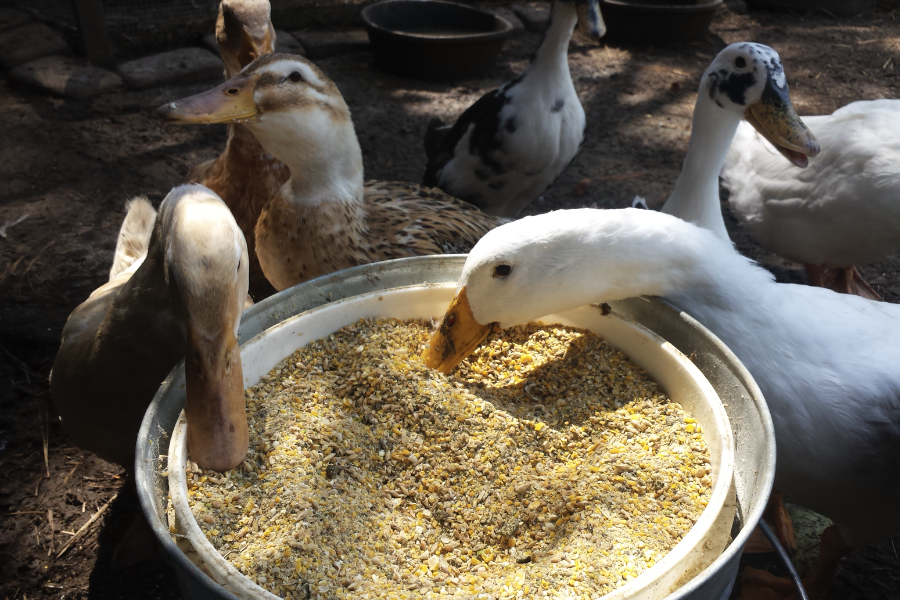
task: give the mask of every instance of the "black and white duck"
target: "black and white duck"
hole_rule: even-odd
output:
[[[452,127],[443,125],[439,119],[433,119],[424,138],[428,160],[424,180],[425,186],[438,187],[453,196],[470,202],[489,214],[514,217],[554,182],[577,154],[584,138],[585,114],[573,84],[568,64],[568,47],[577,23],[580,34],[596,40],[606,32],[597,0],[556,0],[552,6],[551,23],[540,46],[525,71],[509,83],[483,96],[463,113]]]

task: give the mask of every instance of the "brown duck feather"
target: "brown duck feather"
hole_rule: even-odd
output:
[[[228,125],[228,138],[225,149],[220,156],[213,160],[194,167],[188,175],[188,182],[200,183],[219,195],[231,211],[248,242],[250,294],[257,302],[276,291],[266,278],[259,263],[254,232],[257,221],[265,205],[291,176],[289,168],[266,151],[243,124]]]
[[[297,206],[279,193],[264,209],[257,224],[256,235],[260,243],[259,249],[270,280],[277,289],[283,289],[304,281],[342,269],[378,261],[424,255],[468,252],[486,232],[507,221],[484,214],[472,205],[452,197],[438,190],[404,182],[368,181],[365,186],[363,202],[324,202],[315,206]]]
[[[161,106],[159,113],[167,122],[243,123],[267,151],[288,165],[292,178],[276,192],[262,210],[254,230],[255,248],[264,275],[278,291],[334,271],[377,261],[432,254],[467,252],[486,232],[507,221],[481,212],[477,207],[433,189],[409,183],[387,182],[364,182],[362,155],[348,108],[336,85],[317,66],[299,55],[271,54],[258,58],[225,84],[210,91]]]
[[[291,176],[289,168],[266,151],[243,124],[228,125],[228,137],[224,151],[216,158],[196,166],[188,173],[187,181],[202,184],[220,196],[231,211],[247,242],[249,257],[249,294],[258,301],[276,292],[265,276],[258,261],[254,231],[257,221],[264,206]],[[221,0],[216,28],[216,38],[226,69],[226,79],[236,75],[248,64],[258,57],[273,52],[275,43],[275,31],[270,19],[271,8],[268,0]]]

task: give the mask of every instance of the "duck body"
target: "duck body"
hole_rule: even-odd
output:
[[[639,295],[661,295],[700,321],[732,349],[759,384],[772,414],[777,444],[776,487],[800,503],[833,519],[847,543],[856,547],[900,532],[900,516],[895,509],[900,501],[900,373],[895,364],[900,352],[900,308],[806,286],[774,283],[771,275],[710,232],[665,214],[633,209],[599,211],[583,209],[529,217],[489,232],[468,256],[451,309],[462,315],[467,309],[478,326],[511,326],[590,303],[618,300]],[[443,370],[454,367],[458,358],[443,359],[444,338],[451,337],[452,346],[467,347],[466,332],[476,330],[464,325],[456,335],[443,319],[425,360]],[[466,322],[461,316],[452,325]]]
[[[254,61],[240,75],[214,90],[163,106],[159,111],[166,121],[183,123],[243,121],[265,149],[287,165],[292,175],[264,207],[255,229],[258,257],[266,277],[278,291],[332,271],[374,261],[418,255],[464,251],[473,246],[485,232],[506,220],[486,215],[473,206],[436,190],[412,184],[389,182],[370,182],[364,185],[362,155],[348,108],[336,85],[311,62],[300,56],[271,54]],[[222,91],[237,90],[232,96]]]
[[[155,220],[151,218],[152,232],[145,230],[145,253],[95,292],[72,312],[63,330],[61,344],[51,373],[50,388],[54,404],[73,443],[132,471],[137,435],[145,411],[161,382],[179,361],[187,359],[188,404],[204,400],[207,416],[194,418],[194,428],[207,424],[212,431],[223,424],[235,427],[225,437],[246,437],[246,421],[240,422],[243,409],[243,384],[236,335],[247,287],[247,257],[245,241],[226,206],[206,189],[196,185],[178,187],[165,199]],[[146,199],[131,202],[122,231],[133,230],[134,221],[155,214]],[[239,402],[240,414],[233,418],[219,407],[222,400]],[[195,443],[192,460],[222,467],[220,458],[209,462]],[[233,460],[217,438],[211,451],[229,463]],[[234,452],[243,457],[247,444]]]
[[[797,169],[777,153],[765,139],[760,139],[750,127],[742,123],[738,129],[722,170],[723,183],[730,191],[729,202],[734,213],[756,242],[781,256],[800,263],[834,269],[845,269],[869,263],[900,247],[900,100],[855,101],[830,115],[803,117],[806,123],[822,144],[822,153],[805,169]]]
[[[132,200],[121,230],[110,281],[96,290],[72,312],[63,329],[61,345],[51,373],[51,394],[58,412],[74,444],[91,451],[106,460],[129,468],[141,419],[159,384],[184,353],[184,337],[171,313],[157,308],[166,304],[166,289],[154,276],[159,269],[148,268],[135,278],[145,260],[156,212],[145,198]],[[137,366],[142,364],[146,374],[134,379]],[[137,340],[159,339],[161,343],[147,345]],[[130,261],[119,251],[128,245]],[[130,346],[130,352],[121,351]]]
[[[186,181],[203,185],[218,195],[230,209],[247,242],[249,257],[249,271],[250,293],[255,300],[261,300],[276,291],[265,277],[257,258],[254,232],[256,224],[264,206],[290,177],[289,169],[264,149],[249,130],[242,124],[227,125],[228,133],[225,149],[219,156],[194,167],[187,175]],[[242,68],[259,56],[273,53],[277,35],[270,20],[271,8],[268,0],[221,0],[216,26],[216,38],[225,66],[226,79],[238,74]]]
[[[496,220],[483,214],[472,206],[436,190],[406,183],[370,181],[365,186],[362,202],[325,202],[310,206],[300,205],[293,200],[288,188],[284,188],[262,212],[256,231],[260,260],[270,281],[280,290],[304,281],[342,269],[378,261],[422,255],[468,252],[483,234],[498,224]]]
[[[488,214],[514,217],[554,182],[578,153],[584,138],[586,118],[572,81],[567,58],[568,46],[578,19],[575,3],[557,0],[553,6],[551,24],[538,51],[524,72],[511,82],[485,95],[465,111],[439,142],[429,142],[437,137],[435,128],[439,121],[433,121],[426,139],[428,162],[423,182],[426,186],[439,188],[451,195],[476,205]]]
[[[666,298],[705,325],[736,354],[758,383],[772,415],[777,449],[775,487],[797,502],[834,520],[848,545],[856,548],[900,532],[900,516],[895,512],[900,498],[900,383],[895,358],[900,355],[900,306],[880,303],[804,285],[773,283],[769,274],[756,266],[736,261],[728,278],[719,278],[721,266],[705,275],[705,281],[685,290],[667,293]]]

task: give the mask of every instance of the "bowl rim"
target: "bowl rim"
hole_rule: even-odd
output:
[[[641,366],[633,353],[620,345],[652,346],[651,353],[695,386],[687,394],[704,398],[710,414],[710,434],[719,438],[719,456],[711,461],[718,469],[716,483],[711,488],[708,503],[688,532],[658,562],[625,585],[604,594],[603,599],[616,600],[653,593],[660,588],[680,588],[677,582],[695,569],[698,561],[705,562],[702,571],[715,560],[702,561],[696,554],[720,537],[722,518],[730,526],[735,514],[736,502],[733,498],[736,451],[731,424],[722,399],[708,378],[683,352],[645,325],[613,310],[602,317],[603,321],[611,320],[610,328],[595,332],[602,338],[613,337],[616,329],[630,331],[626,336],[610,344]],[[188,484],[184,469],[188,453],[186,445],[186,419],[183,409],[178,418],[168,446],[169,499],[188,542],[217,580],[238,596],[256,600],[282,600],[226,560],[201,529],[189,501]],[[409,295],[431,295],[435,293],[452,296],[456,282],[427,282],[372,291],[332,301],[291,316],[259,333],[241,345],[242,354],[251,346],[258,347],[268,341],[276,346],[287,337],[294,346],[297,334],[303,336],[300,348],[314,342],[321,333],[310,334],[309,329],[324,321],[327,329],[348,317],[345,313],[367,312],[368,305],[381,303],[383,299],[392,305],[407,299]],[[585,312],[595,318],[599,307],[593,303],[534,319],[546,327],[575,320],[575,326],[594,330],[583,322]],[[345,324],[358,322],[358,314]],[[298,328],[303,330],[302,335],[292,331]]]
[[[477,42],[483,42],[506,39],[511,35],[514,28],[512,24],[501,16],[469,5],[445,0],[384,0],[366,6],[361,12],[361,17],[370,33],[374,31],[385,36],[400,40],[431,45],[453,45]],[[498,30],[487,32],[437,38],[424,34],[417,34],[386,27],[375,22],[371,17],[371,12],[386,4],[409,4],[409,3],[450,5],[462,9],[466,12],[477,12],[491,17],[502,26]]]
[[[681,15],[712,12],[719,8],[724,2],[724,0],[714,0],[701,4],[680,4],[676,5],[662,4],[657,5],[631,2],[628,0],[599,0],[601,7],[605,5],[611,5],[632,12],[641,12],[659,14],[679,14]]]
[[[715,386],[734,398],[728,406],[759,427],[762,438],[750,445],[759,446],[754,478],[747,481],[745,490],[738,489],[738,532],[731,544],[707,568],[670,595],[666,600],[684,600],[696,594],[733,587],[741,552],[764,511],[774,481],[776,450],[772,418],[761,391],[750,373],[733,352],[707,328],[685,312],[660,297],[637,297],[610,303],[613,307],[668,339],[676,339],[675,345],[684,351],[702,348],[710,360],[700,357],[698,365],[707,377],[713,377]],[[398,259],[363,265],[322,276],[276,294],[247,309],[242,316],[240,337],[245,341],[286,318],[332,300],[332,296],[346,297],[384,286],[390,287],[426,281],[444,282],[449,274],[457,279],[467,255],[433,255]],[[168,442],[181,408],[164,406],[163,401],[170,390],[184,385],[182,360],[164,380],[145,414],[136,443],[135,478],[140,505],[168,562],[176,569],[182,593],[197,598],[224,600],[239,600],[236,596],[215,582],[178,547],[155,501],[160,485],[169,486],[166,470]],[[752,438],[735,437],[736,446],[746,446]]]

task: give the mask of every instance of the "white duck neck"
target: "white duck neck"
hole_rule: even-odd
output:
[[[725,160],[726,155],[741,119],[740,115],[717,106],[701,86],[694,111],[691,135],[688,152],[674,190],[662,210],[667,213],[710,230],[723,240],[730,240],[726,229],[720,203],[718,177]]]
[[[325,202],[362,203],[364,187],[364,176],[361,149],[349,114],[344,122],[338,122],[330,115],[319,113],[293,115],[287,112],[266,116],[266,123],[252,124],[251,130],[266,150],[290,168],[291,178],[285,185],[290,190],[289,201],[300,205],[317,206]]]
[[[563,0],[556,0],[552,8],[550,25],[530,67],[532,70],[549,68],[563,70],[568,77],[569,72],[567,55],[569,43],[578,19],[575,3]]]
[[[593,260],[595,272],[584,278],[593,293],[604,299],[618,300],[643,295],[667,296],[681,294],[691,290],[702,289],[709,293],[720,285],[719,275],[742,270],[735,262],[748,262],[711,235],[699,235],[695,228],[669,218],[664,221],[646,223],[644,219],[636,220],[640,215],[628,214],[640,209],[629,209],[615,216],[620,217],[613,222],[598,236],[593,256],[603,256],[603,260]]]
[[[736,296],[755,298],[764,293],[771,276],[710,232],[672,216],[638,209],[604,210],[578,209],[525,218],[487,234],[485,241],[505,235],[508,241],[485,245],[482,254],[477,244],[468,258],[477,269],[493,264],[497,257],[523,265],[517,283],[505,289],[481,269],[474,277],[464,269],[462,284],[467,286],[475,318],[481,323],[498,322],[504,327],[526,322],[542,316],[596,302],[613,301],[645,295],[685,298],[711,306],[726,306]]]

